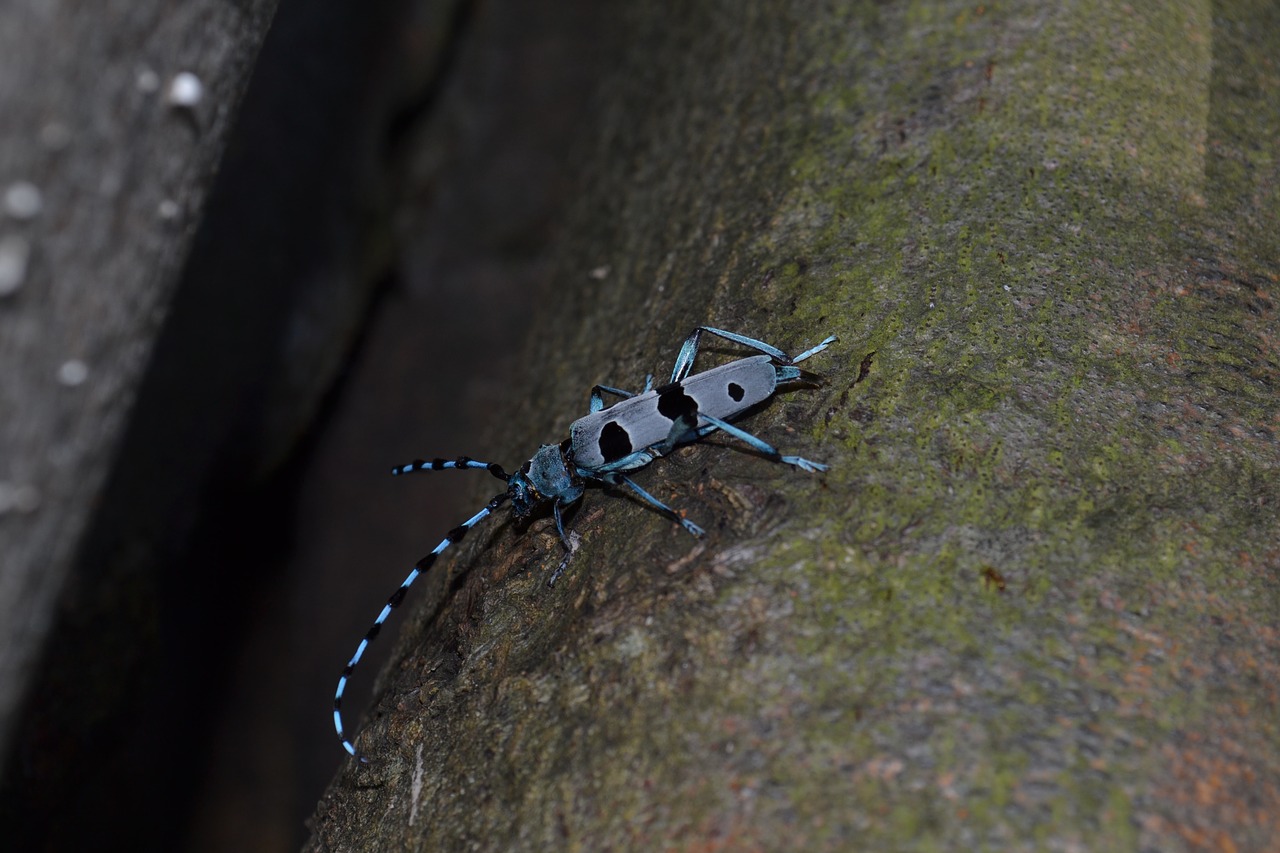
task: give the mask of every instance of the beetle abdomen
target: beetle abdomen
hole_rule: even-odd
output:
[[[575,421],[570,428],[574,463],[583,468],[598,468],[667,440],[676,421],[684,420],[690,429],[697,426],[697,417],[701,412],[722,419],[729,419],[772,396],[777,384],[776,368],[769,355],[758,355],[734,361],[627,399]]]

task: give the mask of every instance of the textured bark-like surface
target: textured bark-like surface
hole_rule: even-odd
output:
[[[1280,671],[1276,305],[1280,114],[1280,23],[1273,3],[1244,1],[1136,8],[1111,4],[807,3],[630,4],[619,22],[619,67],[601,82],[602,131],[556,281],[536,317],[510,435],[511,458],[566,430],[593,382],[633,385],[668,368],[680,335],[704,320],[796,349],[836,332],[841,343],[812,362],[830,384],[779,399],[743,424],[786,449],[833,464],[821,479],[781,468],[715,441],[681,451],[640,477],[643,485],[711,530],[698,544],[641,505],[592,492],[570,522],[583,543],[556,589],[542,586],[559,553],[546,522],[479,529],[450,565],[445,595],[415,612],[357,742],[372,760],[343,770],[319,806],[310,849],[1049,849],[1264,850],[1280,833]]]
[[[154,0],[84,4],[22,0],[5,4],[0,40],[0,366],[0,676],[0,748],[9,745],[14,715],[50,628],[54,608],[119,442],[122,428],[222,151],[234,111],[277,3],[272,0],[173,3]]]

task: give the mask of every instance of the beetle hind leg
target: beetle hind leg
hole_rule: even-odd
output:
[[[700,417],[704,419],[727,434],[739,439],[755,450],[774,461],[788,464],[810,473],[819,473],[829,469],[828,465],[808,460],[798,456],[789,456],[781,454],[776,448],[759,438],[732,424],[701,412]]]
[[[628,487],[641,498],[660,512],[672,520],[678,523],[691,534],[698,538],[706,534],[704,529],[685,518],[645,490],[629,478],[619,474],[612,482],[620,482]]]

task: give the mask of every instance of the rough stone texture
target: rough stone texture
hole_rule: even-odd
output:
[[[680,334],[706,320],[796,349],[834,331],[842,342],[811,365],[829,377],[827,388],[787,395],[745,422],[755,433],[834,467],[823,479],[788,471],[715,442],[678,452],[641,482],[712,531],[697,545],[646,508],[592,492],[571,522],[583,545],[554,591],[541,584],[559,556],[546,522],[479,530],[446,568],[452,580],[416,610],[357,741],[373,761],[341,772],[315,815],[311,849],[978,849],[1265,850],[1280,833],[1278,483],[1276,320],[1280,24],[1273,3],[1109,4],[795,3],[631,4],[618,20],[619,68],[601,82],[602,127],[554,284],[532,321],[522,399],[503,425],[512,458],[567,427],[595,381],[629,385],[669,367]]]
[[[20,0],[6,4],[0,35],[0,191],[8,201],[15,185],[30,185],[38,192],[39,206],[7,202],[0,210],[0,242],[8,272],[0,302],[0,668],[0,746],[8,746],[16,707],[23,697],[51,624],[53,611],[119,443],[122,429],[224,146],[231,119],[276,4],[273,0],[237,2],[43,2]],[[182,96],[171,88],[181,74],[195,75],[200,97]]]

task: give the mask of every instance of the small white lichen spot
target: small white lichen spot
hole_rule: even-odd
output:
[[[0,515],[4,515],[10,512],[14,509],[14,498],[13,494],[15,487],[13,484],[5,481],[0,481]]]
[[[152,69],[144,66],[138,70],[135,80],[135,84],[138,90],[145,94],[150,94],[159,90],[161,83],[159,75]]]
[[[107,198],[115,197],[122,190],[124,182],[122,176],[115,172],[106,172],[101,177],[99,183],[98,190],[101,195]]]
[[[15,219],[22,220],[30,220],[39,214],[43,206],[43,199],[42,194],[38,187],[28,181],[17,181],[9,185],[4,194],[3,206],[6,213]]]
[[[33,512],[40,504],[40,493],[34,486],[27,484],[16,484],[0,480],[0,516],[15,511],[25,513]]]
[[[168,103],[172,106],[178,108],[192,109],[198,105],[204,95],[204,86],[200,79],[194,74],[190,72],[182,72],[174,76],[169,85],[167,93]]]
[[[423,744],[418,744],[416,748],[415,767],[411,784],[411,797],[409,823],[410,827],[415,824],[423,783],[424,768],[423,761]]]
[[[57,376],[60,383],[69,387],[75,387],[84,383],[88,377],[89,369],[86,363],[77,359],[72,359],[63,363],[59,368]]]
[[[41,500],[41,493],[36,487],[30,484],[21,484],[16,488],[15,503],[15,507],[18,511],[26,513],[32,512],[36,510],[40,504]]]
[[[177,219],[180,212],[180,208],[177,202],[170,199],[165,199],[158,205],[158,213],[160,217],[165,220],[172,220]]]
[[[30,251],[30,242],[20,235],[8,235],[0,238],[0,297],[11,295],[19,289],[25,281]]]
[[[71,140],[71,131],[66,125],[53,120],[41,128],[39,135],[40,142],[48,151],[59,151],[67,147]]]
[[[611,271],[611,267],[608,265],[602,265],[591,270],[588,274],[589,278],[598,281],[602,281],[608,277]]]

